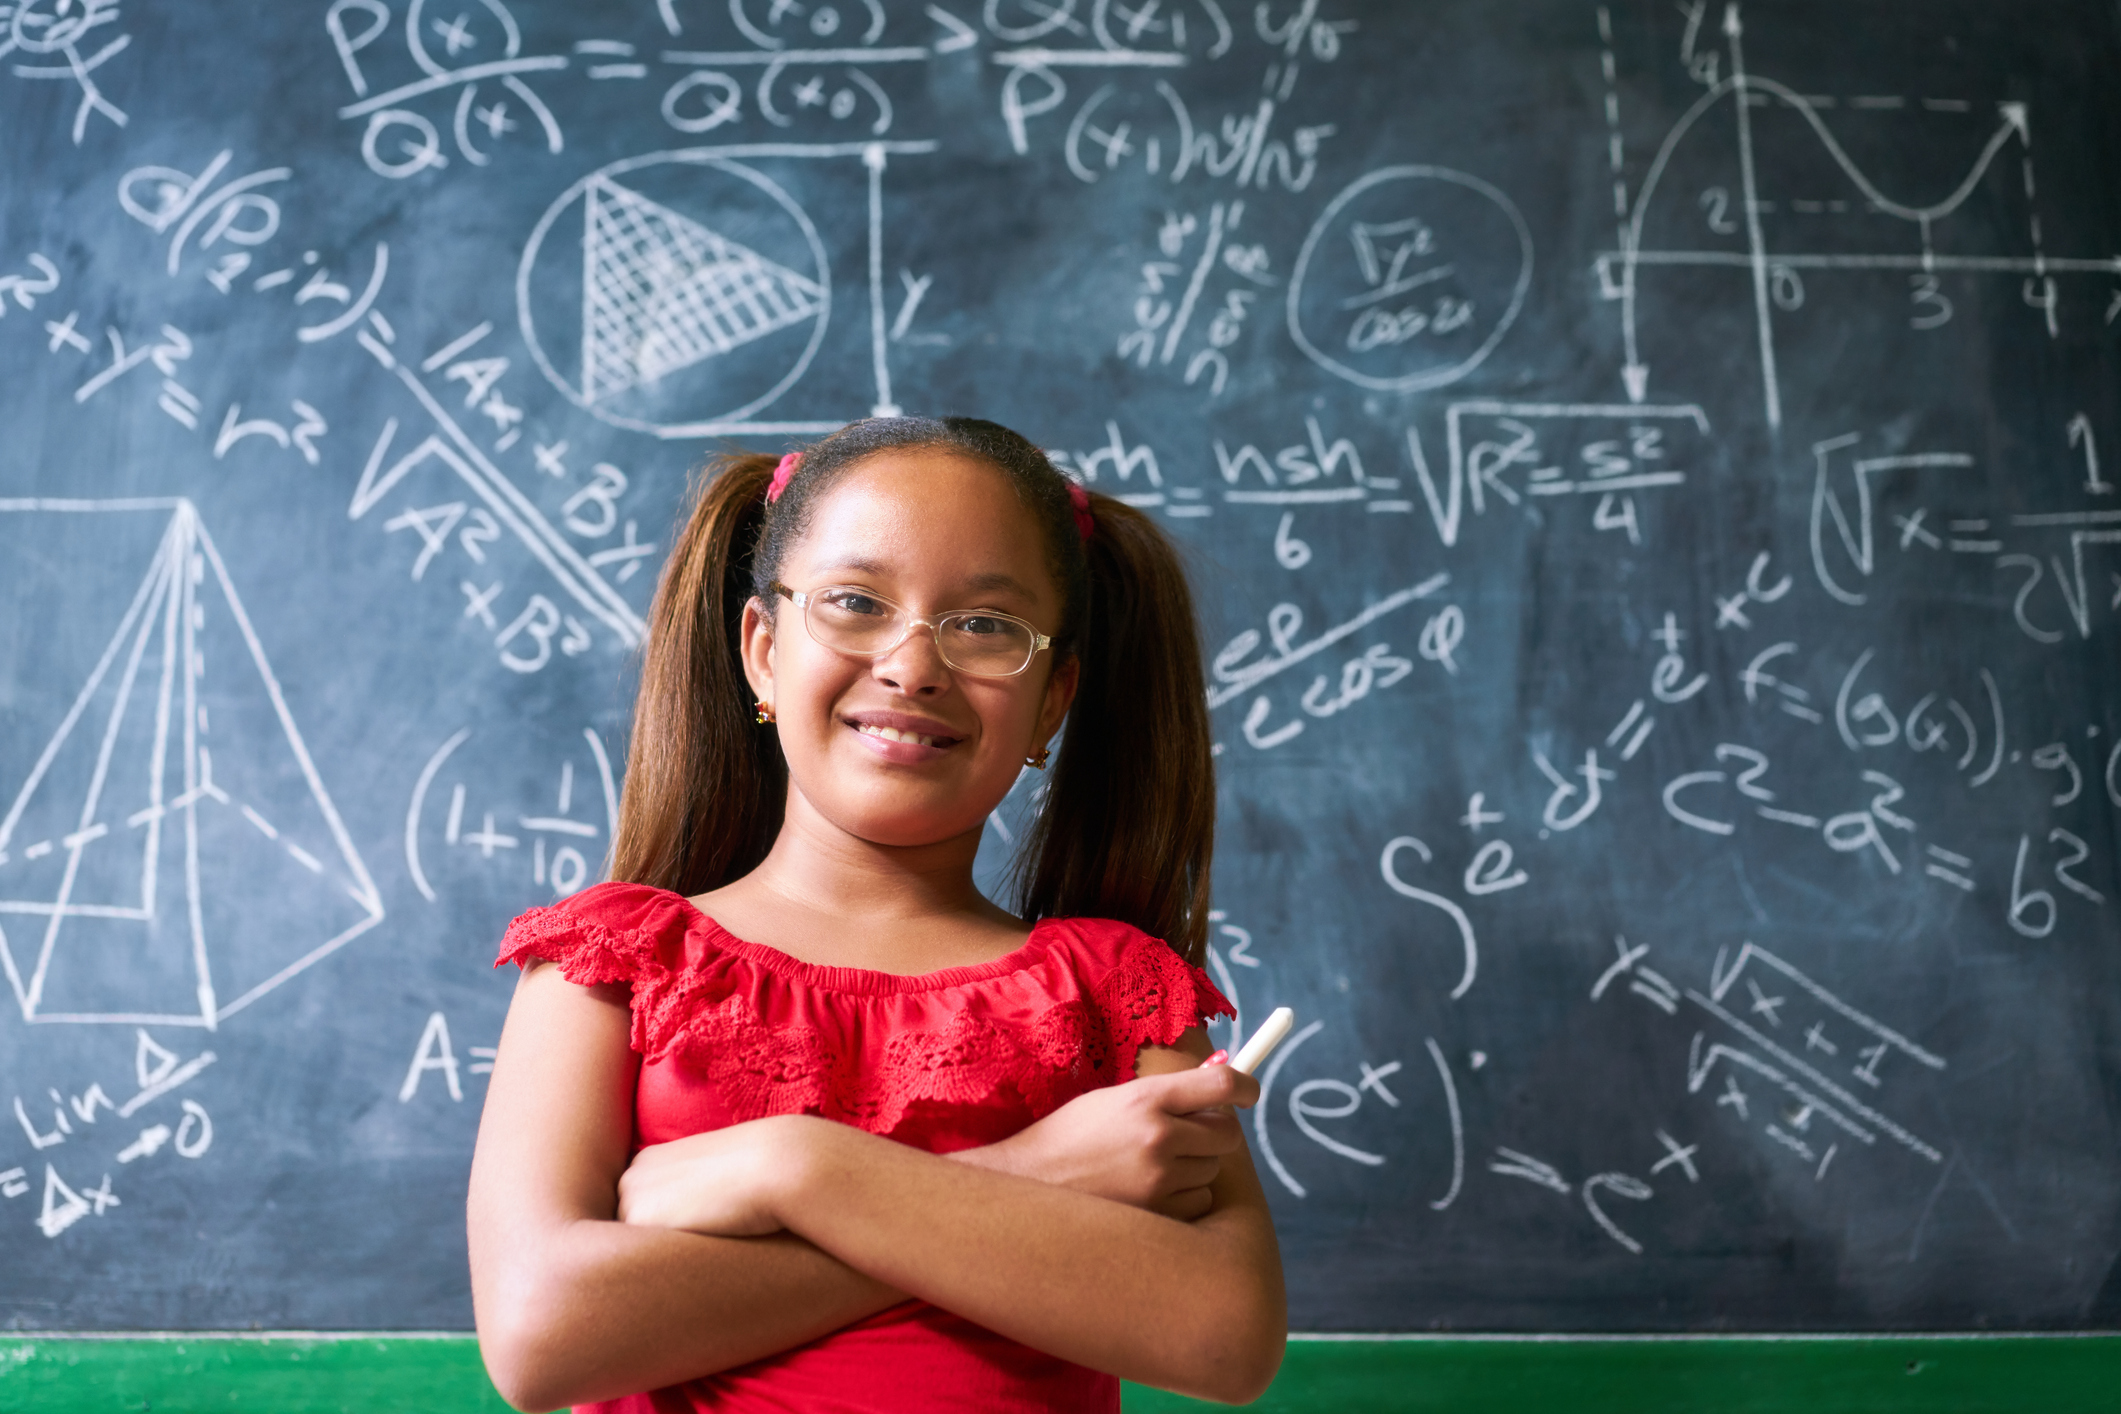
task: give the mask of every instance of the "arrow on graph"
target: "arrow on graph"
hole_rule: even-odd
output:
[[[1640,358],[1635,315],[1635,285],[1637,266],[1633,255],[1639,235],[1640,212],[1630,226],[1624,226],[1621,232],[1625,257],[1622,274],[1622,328],[1625,352],[1622,374],[1628,398],[1633,403],[1639,404],[1645,401],[1649,368]]]
[[[2022,102],[2004,102],[1997,105],[1999,112],[2008,126],[2017,133],[2020,140],[2025,146],[2030,147],[2031,139],[2026,105]]]

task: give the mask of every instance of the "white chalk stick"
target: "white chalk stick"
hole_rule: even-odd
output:
[[[1275,1009],[1242,1047],[1230,1064],[1234,1069],[1250,1075],[1293,1028],[1293,1010],[1285,1006]]]

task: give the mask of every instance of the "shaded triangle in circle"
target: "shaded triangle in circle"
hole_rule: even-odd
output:
[[[721,354],[817,316],[823,306],[825,290],[816,282],[647,197],[601,177],[592,180],[585,194],[581,390],[585,401],[593,402]]]

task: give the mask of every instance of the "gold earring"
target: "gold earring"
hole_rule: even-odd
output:
[[[759,700],[755,706],[755,722],[762,725],[775,723],[777,719],[771,705],[763,700]]]
[[[1025,758],[1024,764],[1034,769],[1045,770],[1051,752],[1044,746],[1040,746]]]

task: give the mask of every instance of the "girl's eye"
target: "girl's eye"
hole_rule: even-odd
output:
[[[828,596],[826,602],[833,609],[851,616],[879,617],[888,615],[889,611],[882,602],[870,596],[852,592],[843,592]]]
[[[1007,635],[1013,628],[1009,621],[990,615],[969,615],[956,620],[954,627],[960,632],[973,636]]]

